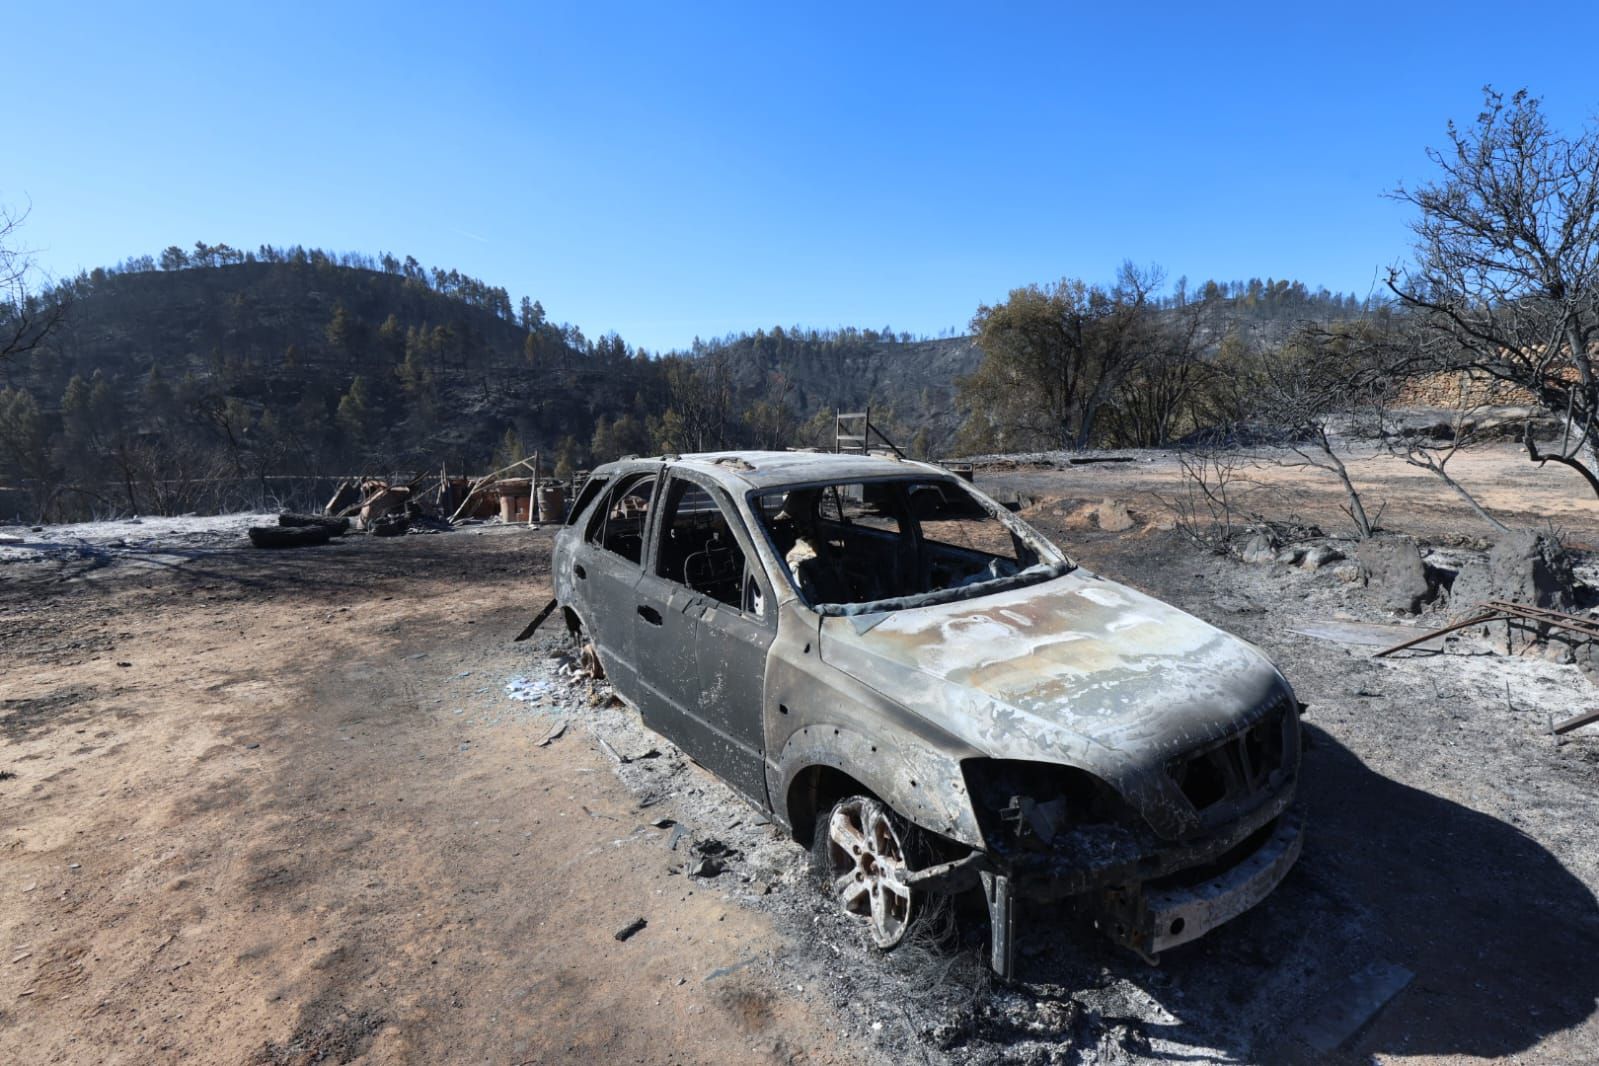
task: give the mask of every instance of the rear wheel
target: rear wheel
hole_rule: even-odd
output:
[[[877,799],[858,795],[844,798],[819,819],[813,843],[813,858],[825,890],[849,913],[866,921],[873,944],[884,951],[898,946],[921,917],[923,899],[904,879],[916,866],[920,843],[917,830]]]

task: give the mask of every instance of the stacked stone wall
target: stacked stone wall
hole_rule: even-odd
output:
[[[1432,407],[1452,409],[1469,409],[1485,406],[1520,407],[1535,406],[1537,401],[1530,391],[1484,374],[1470,371],[1436,373],[1407,381],[1400,390],[1396,405],[1406,407]]]

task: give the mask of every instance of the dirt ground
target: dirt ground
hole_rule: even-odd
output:
[[[1156,462],[995,473],[979,479],[990,490],[1040,496],[1031,519],[1090,568],[1165,598],[1268,649],[1310,706],[1303,786],[1311,823],[1303,858],[1281,887],[1257,909],[1151,966],[1112,947],[1067,914],[1024,911],[1020,982],[997,988],[984,974],[981,923],[959,912],[951,938],[879,956],[809,888],[804,853],[604,693],[565,677],[555,638],[509,643],[547,591],[549,534],[513,528],[339,543],[285,554],[216,547],[5,564],[0,580],[0,1061],[52,1063],[725,1062],[1590,1062],[1599,1043],[1599,836],[1591,807],[1599,772],[1599,728],[1556,742],[1547,724],[1594,703],[1592,686],[1570,664],[1456,651],[1371,660],[1372,648],[1309,638],[1296,630],[1331,620],[1395,623],[1332,573],[1202,555],[1169,529],[1145,492],[1173,483]],[[1492,533],[1443,496],[1414,503],[1398,484],[1384,524],[1441,537]],[[1547,512],[1576,537],[1599,539],[1595,508],[1552,489],[1518,509]],[[1138,522],[1120,534],[1082,526],[1076,507],[1107,497],[1126,499]],[[1308,514],[1337,503],[1314,487],[1275,499]],[[689,873],[706,856],[723,870],[713,878]],[[613,935],[639,917],[648,924],[624,942]]]
[[[1571,533],[1586,543],[1599,543],[1599,505],[1578,474],[1555,463],[1532,464],[1521,446],[1506,443],[1460,451],[1447,465],[1448,473],[1506,525]],[[1383,527],[1423,537],[1492,537],[1497,531],[1470,511],[1458,495],[1432,474],[1369,444],[1340,448],[1368,513]],[[1113,496],[1165,517],[1164,501],[1176,500],[1185,488],[1178,453],[1167,451],[1118,452],[1132,461],[1071,466],[1067,455],[1055,453],[1048,468],[1023,463],[1010,470],[987,468],[983,474],[1009,490],[1045,496]],[[1341,486],[1330,473],[1306,468],[1295,455],[1279,450],[1263,449],[1236,462],[1231,489],[1240,514],[1254,511],[1276,520],[1313,522],[1332,535],[1350,530]]]
[[[538,748],[548,726],[531,718],[489,726],[484,708],[506,705],[503,683],[529,656],[510,640],[547,589],[548,534],[516,530],[358,541],[281,555],[240,549],[195,555],[176,566],[13,565],[0,574],[0,855],[0,1061],[22,1063],[618,1062],[843,1061],[830,1019],[798,992],[728,966],[785,950],[769,919],[671,871],[660,837],[599,748],[575,735]],[[624,943],[612,935],[639,916],[649,925]]]

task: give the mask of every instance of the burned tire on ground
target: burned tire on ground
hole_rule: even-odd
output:
[[[278,515],[279,527],[311,527],[320,526],[329,529],[332,535],[342,535],[350,529],[350,520],[346,517],[340,517],[283,512]]]
[[[875,798],[856,794],[840,800],[827,812],[819,816],[812,844],[812,867],[824,892],[848,913],[866,921],[873,945],[885,952],[899,946],[924,917],[927,901],[923,893],[905,883],[905,874],[920,867],[925,851],[919,830]]]
[[[333,534],[327,526],[313,525],[289,527],[250,527],[247,534],[254,547],[274,549],[302,547],[328,543]]]

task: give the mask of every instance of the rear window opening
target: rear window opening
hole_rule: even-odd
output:
[[[1061,574],[1070,565],[1038,535],[953,480],[894,479],[794,487],[755,495],[755,508],[792,584],[808,604],[825,614],[860,614],[864,609],[891,610],[985,593]]]

